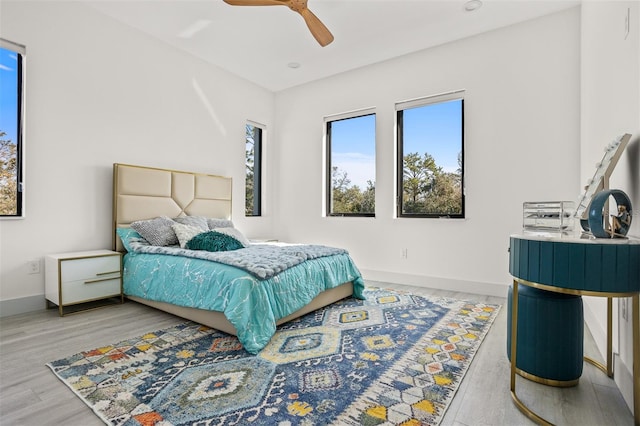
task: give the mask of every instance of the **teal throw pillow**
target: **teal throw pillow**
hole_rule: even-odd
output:
[[[209,231],[198,234],[186,243],[185,248],[192,250],[202,250],[214,252],[219,251],[228,251],[240,249],[244,247],[237,239],[229,235],[214,231]]]
[[[139,233],[132,228],[117,228],[116,231],[122,242],[123,246],[127,252],[131,252],[132,250],[130,246],[130,241],[132,238],[136,238],[140,239],[143,238]]]

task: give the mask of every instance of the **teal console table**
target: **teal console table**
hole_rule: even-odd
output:
[[[607,359],[605,365],[585,356],[584,360],[596,366],[609,376],[613,378],[612,317],[612,299],[619,297],[632,297],[633,393],[634,422],[636,426],[640,426],[640,240],[626,239],[582,238],[573,235],[553,234],[523,234],[510,236],[509,271],[513,278],[512,302],[510,324],[511,328],[510,343],[510,388],[512,399],[518,408],[532,420],[539,424],[546,425],[551,424],[528,408],[516,395],[516,365],[519,286],[522,285],[552,292],[573,295],[607,297]]]

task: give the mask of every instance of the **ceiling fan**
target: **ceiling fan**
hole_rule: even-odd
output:
[[[324,24],[320,21],[318,17],[307,8],[307,0],[223,0],[228,4],[235,6],[264,6],[283,5],[300,14],[304,19],[311,33],[321,46],[325,46],[331,43],[334,39],[334,37]]]

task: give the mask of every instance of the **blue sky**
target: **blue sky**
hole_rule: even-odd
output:
[[[332,166],[337,166],[342,172],[346,171],[352,185],[358,185],[361,190],[366,189],[368,179],[375,183],[375,115],[373,114],[355,118],[335,121],[331,125]]]
[[[457,161],[462,131],[461,113],[462,103],[459,99],[410,109],[404,111],[404,153],[417,152],[421,154],[427,152],[434,157],[438,165],[448,172],[455,172],[459,166]],[[332,165],[339,167],[342,171],[346,171],[352,184],[358,185],[362,189],[366,188],[367,179],[375,182],[375,114],[361,117],[332,122],[332,137],[331,141],[332,155]],[[387,143],[394,143],[391,139]]]
[[[17,142],[17,94],[16,90],[17,78],[17,57],[16,53],[0,47],[0,130],[8,134],[4,138],[9,139],[15,143]]]
[[[461,100],[453,100],[447,102],[443,102],[410,109],[404,111],[404,154],[415,152],[422,154],[427,151],[435,160],[437,165],[441,167],[447,172],[455,172],[458,167],[458,154],[461,148],[460,144],[462,128]]]

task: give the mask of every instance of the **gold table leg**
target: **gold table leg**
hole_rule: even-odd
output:
[[[612,315],[613,311],[612,302],[612,297],[607,297],[607,364],[606,373],[608,377],[613,378],[613,346],[612,342],[613,324],[613,319]]]
[[[516,379],[515,377],[516,373],[517,335],[518,302],[518,283],[515,279],[513,282],[512,301],[511,324],[511,340],[510,357],[511,361],[510,370],[510,389],[513,395],[515,393]]]

